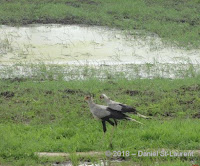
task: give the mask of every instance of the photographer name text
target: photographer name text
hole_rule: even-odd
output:
[[[163,157],[193,157],[194,155],[194,151],[163,151],[165,150],[159,151],[144,151],[140,150],[136,153],[131,153],[128,151],[106,151],[105,154],[106,156],[111,157],[109,156],[116,157],[126,157],[124,156],[128,157],[130,156],[145,157],[160,157],[158,156]]]

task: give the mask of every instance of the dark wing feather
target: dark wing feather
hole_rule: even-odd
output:
[[[127,112],[128,113],[132,113],[137,114],[137,110],[134,108],[133,107],[122,104],[118,104],[122,107],[121,111],[125,113]]]
[[[110,112],[111,114],[109,116],[105,117],[105,120],[110,118],[117,119],[125,119],[130,116],[125,115],[123,112],[112,109],[111,109],[109,106],[106,110]]]

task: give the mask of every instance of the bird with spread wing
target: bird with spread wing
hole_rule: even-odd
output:
[[[143,115],[138,113],[138,111],[134,108],[125,104],[122,104],[122,103],[111,100],[109,97],[104,94],[101,94],[100,97],[100,99],[104,99],[105,102],[109,108],[119,111],[123,113],[132,113],[138,115],[140,117],[147,119],[149,119],[149,117]]]
[[[125,114],[125,112],[121,111],[119,111],[108,106],[101,105],[95,104],[91,96],[87,96],[86,95],[85,100],[88,104],[90,109],[90,111],[95,119],[100,120],[101,120],[103,128],[104,134],[106,131],[106,122],[107,122],[113,126],[117,126],[117,120],[127,120],[136,122],[140,124],[142,124],[143,123],[139,122]],[[113,119],[114,121],[114,122],[110,120]]]

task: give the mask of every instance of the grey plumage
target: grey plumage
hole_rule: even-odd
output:
[[[138,113],[138,111],[134,108],[125,104],[120,103],[112,100],[107,96],[104,94],[103,93],[100,97],[102,100],[103,98],[109,108],[114,109],[118,111],[120,111],[124,113],[132,113],[138,115],[138,116],[143,118],[147,119],[149,118],[145,116]]]
[[[92,98],[90,97],[91,98],[87,98],[86,100],[88,103],[90,110],[90,111],[95,119],[101,120],[103,118],[110,115],[112,114],[108,111],[107,110],[108,107],[107,106],[99,105],[94,103]]]
[[[93,101],[92,97],[88,96],[87,97],[86,95],[85,100],[88,104],[90,109],[90,111],[95,119],[100,120],[102,121],[103,129],[104,132],[106,132],[106,126],[105,122],[107,121],[109,123],[114,126],[115,125],[117,125],[117,121],[116,121],[117,119],[122,120],[122,119],[127,120],[135,121],[136,122],[142,124],[142,123],[130,118],[130,117],[125,114],[124,113],[111,108],[107,106],[95,104]],[[114,124],[113,122],[109,119],[113,119],[114,120]]]

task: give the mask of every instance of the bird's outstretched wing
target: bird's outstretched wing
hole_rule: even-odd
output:
[[[127,112],[128,113],[132,113],[137,114],[137,110],[134,108],[130,106],[123,104],[119,104],[121,107],[121,111],[125,113]]]
[[[144,115],[138,113],[138,111],[134,108],[133,107],[122,104],[118,104],[121,106],[121,111],[124,113],[131,113],[135,114],[140,117],[143,118],[147,119],[151,119],[151,118]]]
[[[119,119],[127,119],[125,118],[130,117],[128,116],[122,112],[117,110],[115,110],[109,107],[108,106],[106,110],[110,112],[110,114],[108,118]]]
[[[139,122],[134,119],[133,119],[127,115],[120,111],[114,110],[108,107],[107,110],[108,111],[112,114],[108,116],[110,117],[106,117],[108,118],[119,119],[123,119],[132,121],[142,124],[144,123]]]

